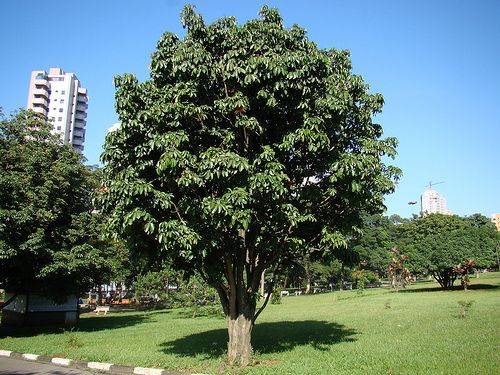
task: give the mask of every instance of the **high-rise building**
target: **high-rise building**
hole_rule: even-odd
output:
[[[41,70],[33,71],[31,76],[28,99],[27,108],[39,113],[43,113],[54,126],[53,132],[61,135],[61,139],[66,143],[71,144],[78,152],[82,153],[84,148],[86,119],[87,115],[88,101],[87,89],[81,87],[80,82],[74,73],[67,73],[59,68],[50,68],[49,72]]]
[[[440,195],[440,193],[430,187],[421,195],[421,212],[425,215],[436,213],[448,215],[452,215],[452,212],[447,209],[446,204],[446,199]]]
[[[491,215],[492,217],[492,222],[496,225],[497,231],[500,231],[500,213],[496,213]]]

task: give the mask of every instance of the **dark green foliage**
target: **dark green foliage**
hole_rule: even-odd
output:
[[[473,263],[475,268],[485,268],[493,266],[497,260],[496,247],[498,240],[498,233],[489,219],[479,214],[463,217],[434,214],[423,217],[414,217],[410,219],[404,219],[395,215],[389,218],[378,215],[366,215],[363,219],[363,225],[360,232],[351,238],[349,245],[349,251],[337,251],[336,256],[345,264],[360,270],[371,270],[382,276],[386,275],[390,277],[394,286],[408,282],[410,275],[427,275],[432,274],[444,288],[452,287],[456,278],[462,276],[464,288],[467,284],[467,273]],[[390,249],[399,249],[400,254],[393,254]]]
[[[113,267],[109,258],[111,251],[103,249],[98,239],[99,225],[98,215],[92,215],[91,192],[97,185],[93,171],[82,164],[82,156],[75,152],[70,145],[62,145],[59,136],[51,134],[52,125],[41,116],[31,111],[23,111],[8,118],[1,116],[0,127],[0,284],[6,289],[17,291],[31,290],[46,292],[55,298],[77,292],[93,284],[96,275],[105,276]]]
[[[431,273],[443,288],[452,287],[458,275],[455,268],[467,260],[473,260],[478,268],[488,267],[495,264],[495,252],[497,234],[495,228],[488,219],[478,215],[462,218],[458,216],[453,216],[434,214],[398,226],[400,250],[408,256],[408,265],[412,273],[419,274]]]
[[[341,278],[341,266],[337,260],[332,260],[333,257],[321,258],[317,259],[313,254],[308,253],[304,257],[293,259],[291,267],[287,267],[287,274],[285,279],[286,283],[284,285],[287,287],[296,287],[303,289],[305,293],[313,293],[315,287],[319,287],[325,289],[330,287],[330,284],[335,284],[339,282]]]
[[[168,299],[168,295],[171,287],[180,287],[182,276],[181,274],[170,269],[166,269],[159,271],[155,271],[149,272],[143,275],[138,275],[135,282],[133,283],[133,287],[135,294],[135,298],[137,301],[142,303],[147,302],[161,302],[165,303]]]
[[[394,221],[398,222],[403,219],[396,217],[389,218],[380,215],[366,215],[363,219],[362,231],[351,240],[349,246],[350,254],[343,256],[345,264],[358,266],[364,269],[378,273],[381,277],[387,275],[387,268],[388,264],[391,259],[391,254],[390,250],[394,246],[396,238],[395,234],[396,228]]]
[[[166,267],[162,270],[157,272],[150,272],[144,275],[139,275],[133,285],[136,300],[141,303],[156,307],[165,307],[170,308],[187,307],[189,312],[188,315],[193,317],[200,316],[207,316],[222,315],[222,312],[216,291],[208,285],[197,275],[192,275],[186,280],[182,272],[172,270],[170,267]]]
[[[275,288],[271,296],[271,304],[280,304],[282,303],[281,290],[280,288]]]
[[[383,195],[393,191],[400,169],[382,163],[382,157],[395,155],[396,138],[381,139],[383,127],[373,122],[373,116],[381,111],[383,100],[380,94],[370,94],[362,78],[353,74],[348,51],[321,50],[306,37],[304,30],[297,26],[285,28],[278,10],[263,7],[259,18],[238,26],[234,18],[223,18],[209,25],[189,6],[181,13],[187,35],[182,39],[171,33],[163,34],[151,61],[151,79],[140,84],[133,74],[116,77],[116,107],[121,123],[120,129],[108,135],[102,159],[106,164],[101,206],[110,216],[110,231],[128,240],[134,254],[142,254],[150,263],[169,257],[177,267],[190,272],[196,269],[219,293],[225,313],[233,319],[239,316],[252,319],[262,271],[280,269],[290,258],[301,257],[312,249],[326,253],[346,244],[346,236],[360,222],[360,212],[379,213],[383,208]]]
[[[253,284],[254,275],[300,248],[318,247],[329,250],[345,243],[343,233],[357,223],[362,208],[372,211],[381,210],[383,195],[392,191],[399,170],[382,164],[380,157],[385,154],[394,155],[395,139],[379,140],[383,129],[372,121],[373,115],[381,110],[382,96],[368,93],[366,84],[351,72],[351,64],[346,51],[320,50],[306,38],[303,30],[296,26],[286,30],[277,11],[265,8],[261,18],[239,27],[233,18],[222,19],[209,26],[190,8],[186,8],[182,20],[187,26],[187,35],[182,41],[169,32],[161,38],[151,64],[151,80],[140,83],[131,75],[116,77],[118,110],[122,128],[108,135],[104,154],[106,194],[102,196],[102,204],[112,215],[111,226],[117,233],[129,238],[141,233],[156,241],[158,250],[186,261],[186,268],[200,268],[214,284],[224,283],[227,266],[236,267],[242,254],[249,253],[241,262],[249,267],[249,287]]]

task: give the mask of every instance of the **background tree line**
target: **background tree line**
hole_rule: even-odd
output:
[[[191,273],[174,269],[168,262],[147,256],[148,243],[126,244],[103,237],[106,216],[94,204],[92,197],[101,192],[102,170],[84,165],[81,156],[51,133],[51,124],[36,114],[26,110],[9,117],[3,116],[0,125],[0,265],[0,280],[3,287],[12,290],[35,289],[57,296],[75,292],[81,292],[111,281],[122,282],[135,287],[137,301],[157,294],[158,300],[178,302],[174,294],[169,294],[170,287],[192,289],[193,285],[201,285],[194,295],[207,288],[204,282],[189,282]],[[476,270],[498,266],[498,251],[499,235],[493,223],[486,217],[479,214],[463,217],[434,214],[406,219],[398,216],[365,215],[360,232],[348,238],[347,247],[340,247],[326,256],[320,252],[311,251],[288,259],[283,272],[267,274],[268,284],[275,275],[280,288],[296,288],[308,293],[318,288],[329,289],[351,283],[373,284],[386,276],[394,247],[408,258],[406,264],[414,278],[432,275],[444,288],[452,286],[458,275],[455,268],[472,258]],[[211,292],[206,292],[204,297],[197,296],[195,300],[213,300]],[[129,261],[134,252],[140,252],[142,256],[133,258],[135,262]]]
[[[347,249],[338,249],[333,257],[315,259],[310,257],[295,260],[293,267],[282,279],[282,286],[300,288],[309,291],[312,285],[323,288],[342,287],[345,282],[358,283],[361,279],[363,283],[376,283],[379,279],[388,277],[388,266],[394,256],[394,249],[407,258],[405,263],[414,278],[432,276],[444,288],[450,288],[460,274],[456,269],[469,260],[473,260],[476,273],[485,268],[498,267],[498,246],[500,238],[495,226],[488,218],[480,214],[462,217],[437,214],[425,216],[415,216],[408,219],[395,215],[388,217],[380,215],[366,215],[363,220],[363,225],[360,233],[350,238]]]

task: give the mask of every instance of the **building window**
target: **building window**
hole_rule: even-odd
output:
[[[57,126],[56,130],[57,129],[59,132],[61,130],[61,126]]]
[[[63,118],[62,117],[58,117],[58,121],[62,121]]]
[[[65,95],[65,90],[62,90],[61,93],[63,95]]]
[[[63,108],[59,108],[59,112],[63,112]]]
[[[60,103],[64,103],[64,99],[60,99]]]

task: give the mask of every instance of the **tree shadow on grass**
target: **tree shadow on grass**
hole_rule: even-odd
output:
[[[400,293],[408,293],[431,292],[455,291],[464,291],[463,287],[459,285],[452,286],[454,287],[444,289],[439,286],[427,287],[423,288],[411,289],[405,289],[397,291]],[[473,284],[468,287],[468,290],[493,290],[500,289],[500,285],[482,284]]]
[[[297,346],[310,345],[319,350],[329,350],[330,346],[340,342],[352,342],[357,340],[353,337],[357,332],[342,325],[330,322],[308,320],[310,321],[288,321],[256,324],[252,333],[252,346],[254,351],[260,353],[277,353],[290,350]],[[166,342],[161,345],[164,353],[182,356],[197,356],[201,355],[208,359],[218,357],[225,353],[227,349],[228,334],[226,329],[218,329],[190,335],[173,341]]]
[[[60,325],[40,326],[14,327],[4,327],[0,326],[0,338],[4,338],[8,336],[13,337],[31,337],[43,334],[52,334],[61,333],[65,331],[74,330],[80,332],[88,332],[105,330],[129,327],[134,325],[147,323],[152,318],[151,314],[115,315],[111,314],[104,316],[96,316],[88,317],[84,319],[80,319],[79,323],[71,327],[69,326],[64,327]]]

